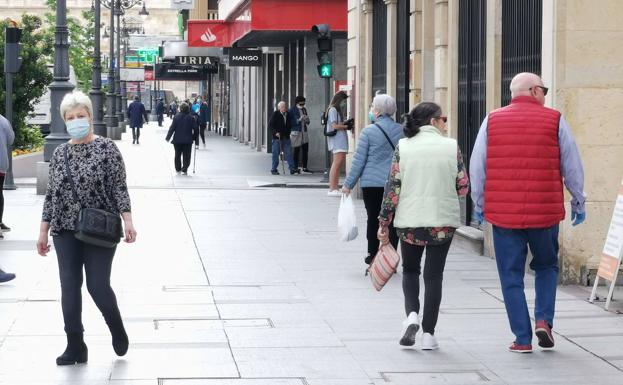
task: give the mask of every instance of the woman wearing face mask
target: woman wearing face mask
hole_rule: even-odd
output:
[[[402,128],[400,124],[396,123],[392,117],[397,111],[395,99],[385,94],[378,94],[373,100],[369,115],[371,124],[365,127],[360,134],[350,171],[347,176],[342,189],[342,193],[349,194],[359,180],[362,189],[364,202],[367,213],[367,255],[364,261],[369,265],[379,249],[379,242],[377,238],[377,232],[379,224],[378,219],[383,197],[384,187],[390,168],[392,157],[395,147],[402,136]],[[397,248],[398,238],[390,223],[389,229],[390,239],[393,246]]]
[[[343,194],[338,190],[339,179],[340,173],[345,161],[348,150],[348,137],[346,131],[350,128],[344,121],[344,116],[346,112],[346,100],[349,96],[343,91],[339,91],[333,97],[326,113],[327,119],[325,131],[333,136],[328,136],[328,149],[332,154],[332,158],[331,167],[329,173],[329,181],[330,187],[328,192],[328,196],[334,196],[339,197]]]
[[[405,117],[404,130],[405,138],[401,139],[395,151],[379,218],[378,238],[383,245],[389,242],[388,226],[393,220],[401,241],[403,272],[403,288],[407,318],[403,322],[400,345],[413,347],[419,326],[420,301],[419,301],[421,262],[424,250],[426,254],[423,274],[425,289],[422,325],[423,332],[421,346],[423,350],[435,350],[439,347],[435,334],[442,294],[443,273],[447,256],[455,230],[460,226],[460,210],[459,197],[468,195],[469,182],[457,141],[447,137],[446,117],[442,113],[440,106],[431,102],[421,102]]]
[[[103,315],[112,335],[112,344],[116,354],[122,356],[127,352],[129,343],[114,293],[110,285],[110,277],[115,248],[105,248],[82,242],[74,236],[75,224],[80,208],[97,208],[122,215],[124,223],[125,242],[133,243],[137,235],[132,222],[130,198],[127,189],[125,168],[121,153],[111,139],[98,137],[93,134],[92,117],[92,105],[88,96],[81,92],[75,91],[65,96],[60,106],[60,113],[65,122],[71,140],[58,146],[50,159],[49,178],[37,245],[40,256],[46,256],[50,249],[48,242],[48,230],[52,236],[58,261],[62,293],[61,303],[67,340],[66,351],[56,359],[57,365],[70,365],[87,362],[88,350],[83,338],[81,286],[85,269],[88,292]],[[65,171],[68,163],[78,200],[74,199],[72,189],[68,188],[69,174]]]

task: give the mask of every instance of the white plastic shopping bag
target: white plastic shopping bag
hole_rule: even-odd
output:
[[[353,200],[350,194],[348,195],[344,194],[342,195],[338,215],[338,233],[341,241],[346,242],[353,240],[357,237],[358,231],[354,205]]]

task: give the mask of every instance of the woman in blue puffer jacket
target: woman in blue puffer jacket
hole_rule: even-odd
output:
[[[370,112],[370,119],[373,123],[367,126],[362,130],[353,159],[352,165],[343,186],[342,193],[349,194],[359,180],[363,193],[363,198],[367,214],[367,234],[368,248],[365,263],[370,264],[379,249],[377,234],[379,224],[378,217],[383,199],[384,187],[388,177],[395,147],[402,135],[402,126],[394,121],[392,117],[397,111],[395,98],[385,94],[378,94],[373,100]],[[398,243],[398,238],[392,225],[389,229],[391,242],[395,249]]]

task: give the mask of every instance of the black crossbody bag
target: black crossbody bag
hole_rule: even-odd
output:
[[[109,248],[115,247],[120,241],[123,235],[122,225],[120,216],[112,213],[105,210],[92,208],[81,208],[78,215],[75,225],[75,237],[80,241],[97,246]],[[73,194],[74,200],[79,203],[78,197],[74,182],[69,165],[68,146],[66,146],[64,152],[66,171]]]

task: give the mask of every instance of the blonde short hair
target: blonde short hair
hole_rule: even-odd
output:
[[[61,116],[65,121],[65,115],[67,111],[77,108],[81,107],[85,108],[91,118],[93,117],[93,110],[92,103],[89,97],[85,93],[76,90],[72,92],[65,95],[60,105],[60,112]]]

